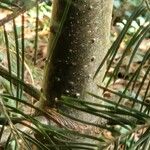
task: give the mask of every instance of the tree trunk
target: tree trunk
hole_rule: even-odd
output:
[[[100,90],[97,86],[98,81],[100,84],[105,70],[105,66],[99,74],[97,81],[93,81],[93,76],[100,63],[103,58],[109,47],[110,28],[112,12],[112,0],[53,0],[53,6],[51,22],[49,43],[48,56],[45,72],[45,77],[43,85],[43,93],[46,97],[47,102],[50,107],[55,107],[55,100],[60,98],[63,95],[67,95],[83,99],[91,102],[95,102],[97,100],[87,94],[86,91],[91,92],[96,94],[100,94]],[[65,109],[61,106],[57,109],[61,109],[65,112],[79,119],[85,120],[91,122],[95,122],[98,118],[83,113],[65,108]]]

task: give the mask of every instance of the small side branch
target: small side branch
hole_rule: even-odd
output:
[[[8,15],[6,15],[8,16],[0,20],[0,26],[2,26],[6,23],[12,20],[23,13],[24,13],[29,10],[33,8],[35,6],[36,2],[37,1],[30,3],[32,4],[25,6],[27,5],[19,6],[17,7],[19,8],[12,13]],[[43,0],[38,0],[39,3],[43,2]]]

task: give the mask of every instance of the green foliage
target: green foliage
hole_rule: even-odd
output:
[[[146,80],[150,70],[149,65],[146,69],[139,88],[136,93],[135,93],[127,88],[132,85],[133,90],[138,80],[143,67],[148,60],[149,62],[150,52],[149,48],[144,55],[140,55],[140,64],[134,74],[129,74],[130,66],[136,55],[139,49],[139,47],[144,38],[149,36],[150,28],[149,20],[145,18],[146,23],[144,22],[139,25],[135,25],[140,16],[148,11],[144,6],[140,6],[134,12],[123,26],[123,28],[119,35],[112,45],[96,72],[94,78],[97,75],[105,63],[107,63],[107,70],[104,77],[105,86],[98,85],[102,90],[106,91],[115,96],[115,100],[109,98],[104,96],[100,96],[89,93],[92,96],[99,100],[99,103],[93,103],[79,99],[70,97],[62,96],[61,100],[57,100],[58,104],[89,114],[99,117],[104,119],[106,123],[104,125],[83,121],[68,115],[61,111],[50,110],[42,109],[30,102],[33,96],[38,102],[41,92],[31,85],[26,83],[24,79],[25,63],[25,57],[24,52],[25,48],[24,25],[24,19],[22,16],[21,39],[19,44],[18,39],[18,31],[14,20],[13,23],[13,28],[15,44],[15,51],[14,53],[16,57],[15,61],[16,67],[14,72],[13,64],[11,54],[9,32],[4,29],[4,39],[7,52],[8,70],[3,67],[5,66],[0,66],[0,75],[8,81],[0,79],[4,89],[6,90],[0,93],[0,103],[1,111],[0,122],[1,126],[0,130],[1,144],[6,149],[33,149],[32,146],[35,145],[38,149],[47,150],[65,150],[78,149],[93,150],[97,149],[101,150],[106,149],[111,149],[116,150],[122,145],[127,150],[145,150],[150,149],[149,136],[150,138],[150,118],[149,111],[150,107],[146,100],[147,100],[150,83],[149,81],[144,95],[142,98],[139,98],[139,94],[143,85]],[[126,69],[124,77],[128,76],[128,84],[118,92],[109,88],[109,85],[117,79],[123,61],[128,55],[129,59]],[[87,135],[86,133],[82,133],[77,130],[70,130],[70,128],[60,128],[67,122],[72,128],[76,129],[72,122],[80,125],[81,129],[84,127],[94,127],[99,130],[103,130],[111,133],[112,137],[106,137],[100,133],[97,137],[92,135]],[[115,58],[118,52],[120,45],[124,40],[130,31],[131,26],[137,27],[126,44],[127,44],[119,60],[113,70],[112,74],[109,74],[109,70],[113,64]],[[74,137],[80,137],[94,141],[99,144],[95,144],[73,141]],[[47,6],[40,5],[40,9],[43,10],[47,9]],[[120,6],[120,1],[115,1],[116,8]],[[124,100],[131,103],[131,106],[127,106],[122,102],[126,102]],[[138,1],[132,1],[133,5],[137,5]],[[28,113],[31,111],[38,112],[39,116],[35,113]],[[137,139],[138,131],[141,131],[138,138]],[[33,11],[29,11],[30,15],[32,15]],[[46,16],[48,12],[43,11]],[[50,11],[50,7],[48,5],[48,10]],[[40,27],[36,24],[37,29]],[[37,30],[35,35],[38,36]],[[35,39],[39,40],[36,36]],[[37,16],[36,12],[34,15]]]

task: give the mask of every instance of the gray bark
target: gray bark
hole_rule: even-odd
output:
[[[98,81],[100,84],[105,70],[105,66],[95,81],[93,81],[93,76],[101,61],[107,51],[109,47],[110,26],[111,22],[112,8],[112,0],[72,0],[67,16],[62,26],[61,21],[68,0],[54,0],[53,3],[52,19],[51,20],[50,34],[47,65],[46,64],[45,77],[43,87],[43,92],[46,97],[48,101],[49,106],[55,107],[55,99],[60,98],[63,94],[84,99],[92,102],[96,102],[97,100],[87,94],[86,91],[88,91],[100,95],[100,90],[97,86]],[[61,107],[59,108],[79,119],[86,120],[86,121],[95,122],[97,118],[87,114],[72,110]],[[56,42],[57,39],[57,45],[53,44]],[[60,33],[59,30],[62,27],[61,31]]]

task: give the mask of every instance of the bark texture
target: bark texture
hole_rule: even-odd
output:
[[[75,97],[79,97],[92,102],[96,102],[96,100],[85,92],[88,91],[96,94],[100,94],[100,89],[96,86],[97,81],[93,81],[93,76],[101,61],[107,51],[109,47],[110,26],[112,13],[112,0],[72,0],[66,17],[62,20],[67,4],[71,1],[67,0],[54,0],[53,3],[52,17],[51,22],[49,43],[48,56],[45,73],[45,77],[43,87],[43,92],[46,97],[49,106],[55,107],[55,99],[60,98],[63,94]],[[82,119],[88,121],[95,122],[97,118],[80,112],[72,110],[61,107],[60,109],[64,109],[64,111],[70,114],[79,119]],[[104,74],[105,66],[103,71],[102,69],[97,78],[98,82],[100,83]],[[61,23],[64,21],[64,24]]]

